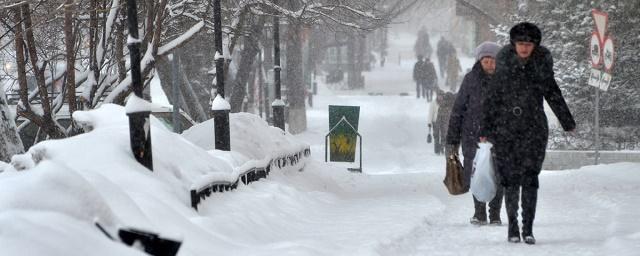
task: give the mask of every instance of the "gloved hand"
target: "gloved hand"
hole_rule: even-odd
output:
[[[445,156],[447,156],[447,157],[454,154],[457,155],[458,155],[459,147],[460,147],[459,144],[447,144],[445,147]]]

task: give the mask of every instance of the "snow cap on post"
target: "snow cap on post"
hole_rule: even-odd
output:
[[[484,41],[486,42],[481,43],[475,50],[476,61],[480,61],[482,58],[486,57],[490,57],[495,59],[497,54],[500,50],[500,46],[494,42],[488,41]]]
[[[230,104],[219,94],[218,94],[212,103],[212,110],[230,110]]]
[[[510,41],[513,46],[517,42],[531,42],[538,46],[540,45],[542,34],[539,28],[535,24],[528,22],[519,23],[512,27],[509,33],[510,37]]]
[[[216,51],[214,58],[216,60],[220,59],[224,59],[224,56],[218,51]]]
[[[128,98],[128,99],[125,105],[125,109],[127,114],[143,112],[150,112],[154,109],[158,108],[159,106],[143,99],[133,94]]]

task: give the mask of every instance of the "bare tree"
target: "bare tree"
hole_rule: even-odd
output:
[[[74,22],[73,18],[74,14],[74,0],[67,0],[65,4],[65,13],[64,30],[65,36],[66,58],[66,71],[67,75],[66,80],[66,88],[68,95],[68,104],[69,114],[71,115],[75,112],[76,108],[76,100],[75,67],[75,44],[74,27],[73,29]],[[75,122],[71,122],[70,130],[76,132]]]

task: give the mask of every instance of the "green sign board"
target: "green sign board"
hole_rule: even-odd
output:
[[[329,105],[329,135],[330,161],[335,162],[354,162],[357,142],[357,133],[359,118],[359,106],[339,106]]]

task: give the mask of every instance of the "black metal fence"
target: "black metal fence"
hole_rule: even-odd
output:
[[[232,182],[226,181],[215,181],[211,182],[206,185],[196,189],[191,189],[190,193],[191,203],[192,207],[197,210],[199,204],[213,193],[222,193],[236,189],[239,183],[241,182],[245,185],[261,179],[266,178],[273,169],[282,169],[291,166],[295,166],[305,158],[309,157],[311,153],[310,148],[308,147],[293,154],[282,156],[280,156],[270,160],[266,166],[256,166],[240,174],[236,180]]]

